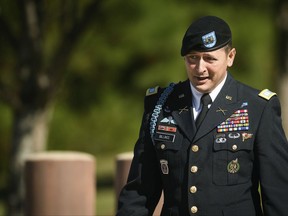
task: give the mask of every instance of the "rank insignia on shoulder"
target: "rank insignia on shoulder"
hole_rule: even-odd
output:
[[[157,93],[159,88],[159,86],[155,86],[157,87],[148,88],[146,92],[146,96],[149,96]]]
[[[261,91],[258,95],[263,98],[267,100],[270,100],[275,94],[276,96],[276,93],[269,90],[269,89],[265,89]]]

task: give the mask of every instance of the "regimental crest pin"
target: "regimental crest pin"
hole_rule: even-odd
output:
[[[230,162],[229,163],[227,166],[227,171],[232,174],[237,173],[239,171],[240,167],[240,165],[238,161],[238,158],[234,159],[236,160],[233,160]]]
[[[170,173],[169,172],[168,161],[163,159],[161,161],[160,159],[160,164],[162,173],[166,175]]]
[[[228,100],[232,101],[232,96],[226,95],[225,99],[226,98]]]
[[[202,40],[205,47],[210,48],[214,47],[217,41],[215,33],[215,31],[214,31],[212,32],[211,32],[203,36],[202,35]]]

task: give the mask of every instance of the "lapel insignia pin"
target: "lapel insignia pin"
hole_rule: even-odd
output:
[[[178,96],[179,99],[184,97],[186,95],[182,94]]]
[[[187,106],[183,107],[185,108],[179,109],[179,114],[180,114],[184,111],[188,111],[188,107]]]
[[[221,108],[219,106],[217,111],[216,109],[216,112],[222,112],[222,113],[225,117],[226,113],[224,112],[228,111]]]

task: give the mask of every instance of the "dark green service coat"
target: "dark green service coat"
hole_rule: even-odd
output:
[[[235,80],[229,75],[222,89],[210,108],[206,117],[197,131],[195,126],[192,108],[192,95],[188,80],[175,85],[170,95],[166,97],[160,113],[154,108],[165,89],[160,89],[154,94],[145,97],[145,110],[138,140],[134,150],[134,156],[129,175],[127,184],[123,189],[119,198],[117,216],[143,216],[152,215],[163,189],[164,195],[164,201],[161,216],[186,216],[191,215],[204,216],[288,216],[288,146],[281,122],[281,111],[278,97],[271,92],[265,91],[259,96],[260,91],[247,86]],[[263,211],[261,209],[261,201],[258,191],[260,183]],[[157,120],[153,126],[152,116]]]

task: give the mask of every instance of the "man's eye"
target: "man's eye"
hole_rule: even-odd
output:
[[[216,58],[209,56],[208,56],[204,58],[206,61],[216,61]]]
[[[190,55],[188,56],[187,56],[189,60],[193,60],[197,59],[197,56],[195,55]]]

